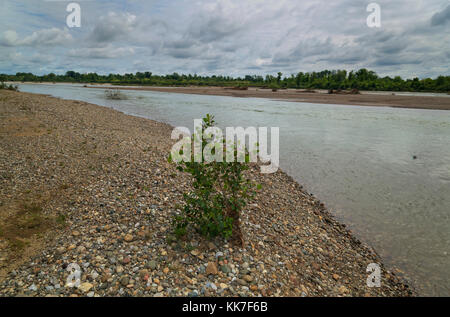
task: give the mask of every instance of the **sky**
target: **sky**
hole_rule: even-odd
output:
[[[280,71],[285,75],[328,69],[341,69],[352,70],[367,68],[375,71],[381,76],[401,76],[405,78],[424,78],[450,74],[450,0],[276,0],[72,0],[0,0],[0,73],[30,72],[41,75],[53,72],[61,75],[70,69],[81,73],[96,72],[100,74],[119,73],[151,72],[155,74],[186,73],[205,75],[225,75],[234,76],[275,74]],[[68,5],[72,2],[79,3],[81,10],[81,27],[69,27],[66,22]],[[373,2],[380,6],[381,27],[370,28],[367,24],[367,5]]]

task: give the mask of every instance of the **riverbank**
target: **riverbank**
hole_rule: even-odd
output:
[[[186,240],[176,241],[171,238],[171,218],[189,186],[190,179],[166,161],[173,141],[169,138],[173,127],[155,121],[131,116],[97,105],[20,92],[0,91],[0,171],[0,296],[28,295],[33,296],[293,296],[408,296],[414,294],[394,273],[384,268],[379,257],[372,249],[359,241],[314,198],[282,171],[266,176],[253,169],[250,177],[262,184],[262,188],[243,214],[241,219],[245,248],[217,241],[206,241],[192,232]],[[368,288],[366,267],[369,263],[379,263],[382,268],[382,288]],[[69,273],[66,269],[73,262],[83,269],[80,289],[64,287]]]
[[[360,94],[351,94],[337,93],[329,94],[323,91],[316,90],[313,92],[304,90],[288,89],[282,89],[275,92],[269,89],[253,88],[251,87],[246,90],[240,90],[222,87],[141,87],[97,85],[86,85],[87,88],[154,91],[165,92],[191,94],[225,96],[247,98],[265,98],[279,100],[298,102],[304,102],[322,104],[350,105],[359,106],[395,107],[400,108],[426,109],[441,110],[450,110],[450,97],[397,95],[396,93],[384,94],[376,94],[363,92]]]

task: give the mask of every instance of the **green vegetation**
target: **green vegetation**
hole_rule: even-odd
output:
[[[191,224],[203,235],[209,238],[221,236],[227,239],[231,237],[242,239],[239,228],[239,216],[241,211],[248,201],[253,195],[253,184],[243,176],[243,172],[249,169],[249,159],[248,154],[245,162],[219,162],[213,161],[209,163],[202,163],[194,162],[194,154],[191,154],[191,161],[177,163],[177,169],[189,173],[193,176],[192,191],[184,194],[184,206],[181,211],[175,218],[175,234],[180,237],[186,234],[187,227]],[[202,128],[203,132],[210,127],[214,126],[214,118],[208,114],[203,120]],[[202,153],[208,142],[202,139]],[[169,161],[172,162],[172,157],[169,157]],[[235,146],[235,158],[237,150]],[[218,145],[222,147],[225,143]]]
[[[38,227],[42,225],[44,221],[42,214],[42,207],[40,204],[36,203],[23,203],[21,207],[21,209],[20,213],[22,217],[21,219],[22,221],[21,225],[26,228],[29,229],[33,229]]]
[[[110,83],[114,85],[134,85],[177,86],[186,86],[190,85],[203,86],[246,87],[257,87],[274,89],[282,88],[344,90],[350,89],[388,91],[450,92],[450,76],[440,76],[435,79],[426,78],[422,79],[417,78],[404,80],[399,76],[393,77],[380,77],[374,72],[363,68],[357,71],[335,70],[326,70],[319,72],[300,72],[283,78],[280,71],[276,76],[269,75],[265,76],[247,75],[243,77],[217,76],[211,76],[187,75],[175,73],[168,75],[155,75],[150,72],[139,72],[135,73],[100,75],[96,73],[81,74],[70,70],[63,75],[57,75],[53,73],[41,76],[37,76],[31,73],[18,73],[14,75],[0,74],[0,81],[59,82],[92,83]]]
[[[16,251],[20,251],[24,249],[24,248],[30,243],[19,238],[14,238],[10,240],[10,245],[12,249],[12,250]]]
[[[64,214],[60,213],[56,216],[55,220],[58,225],[63,226],[66,224],[66,216]]]
[[[275,83],[271,83],[269,86],[270,89],[274,92],[278,91],[279,88],[280,90],[280,88],[279,84]]]

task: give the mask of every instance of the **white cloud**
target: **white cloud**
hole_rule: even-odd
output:
[[[15,45],[18,41],[18,36],[16,32],[12,30],[8,30],[3,33],[3,37],[0,40],[0,44],[7,46],[15,46]]]
[[[45,29],[33,32],[31,35],[27,36],[22,39],[21,40],[15,30],[8,30],[4,32],[2,37],[0,40],[0,44],[6,46],[48,46],[65,45],[72,41],[73,39],[67,28],[62,29],[55,28]]]
[[[66,29],[64,4],[46,2],[40,6],[31,2],[22,6],[9,1],[5,13],[0,11],[0,30],[5,30],[0,36],[0,52],[5,59],[13,48],[23,55],[21,61],[32,63],[34,54],[53,56],[50,61],[43,61],[48,69],[62,70],[67,68],[97,72],[116,72],[149,71],[163,74],[173,72],[186,73],[235,75],[276,73],[280,71],[287,75],[301,71],[319,71],[325,69],[353,69],[364,67],[373,69],[381,75],[432,76],[449,73],[450,66],[448,20],[449,7],[447,0],[377,0],[381,7],[382,28],[375,30],[366,26],[368,0],[263,0],[221,0],[125,1],[113,0],[108,2],[88,1],[82,3],[82,28]],[[0,72],[15,72],[21,69],[20,58],[10,65],[2,64]],[[70,57],[70,67],[66,62],[65,57]],[[32,49],[43,50],[35,53]]]

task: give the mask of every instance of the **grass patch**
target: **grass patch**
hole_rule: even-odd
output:
[[[64,214],[60,213],[59,213],[55,220],[58,225],[63,226],[66,224],[66,216]]]
[[[11,251],[20,253],[31,244],[30,239],[35,236],[39,237],[52,226],[53,220],[45,216],[43,212],[44,209],[41,200],[29,200],[10,207],[11,208],[16,211],[13,215],[2,221],[0,236],[7,241]]]
[[[30,202],[32,203],[23,203],[21,206],[21,210],[20,212],[25,214],[30,213],[38,213],[42,212],[42,206],[40,203],[34,202]]]
[[[31,202],[33,203],[26,203],[22,204],[21,209],[19,213],[19,225],[27,229],[34,229],[38,228],[45,222],[43,217],[41,213],[42,213],[42,206],[38,203]]]
[[[10,243],[11,248],[15,251],[20,251],[24,249],[29,243],[17,238],[14,238],[9,241]]]

